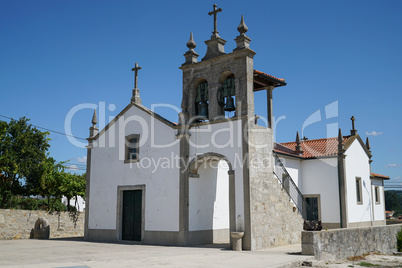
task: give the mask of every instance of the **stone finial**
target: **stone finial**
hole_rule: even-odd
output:
[[[97,121],[96,109],[95,111],[94,109],[94,113],[92,119],[92,126],[89,128],[90,132],[90,138],[95,136],[96,135],[97,135],[99,129],[96,127]]]
[[[93,118],[92,119],[92,123],[94,127],[97,123],[97,117],[96,110],[94,110]]]
[[[366,141],[366,147],[369,151],[371,149],[369,141],[369,139],[367,136]]]
[[[369,149],[371,149],[369,141],[369,139],[367,136],[366,141],[366,149],[367,147],[369,154],[369,159],[370,157],[369,162],[370,164],[372,162],[371,157],[372,157],[371,150]]]
[[[354,116],[353,116],[350,118],[352,122],[352,126],[351,135],[354,136],[357,134],[357,130],[355,128],[355,122],[356,118],[355,120]]]
[[[340,128],[339,127],[338,138],[338,154],[343,154],[345,151],[344,146],[342,133]]]
[[[240,24],[237,29],[239,32],[241,36],[245,36],[245,34],[248,30],[248,28],[245,23],[244,20],[243,14],[241,17],[241,21]]]
[[[303,154],[302,147],[301,148],[301,143],[298,131],[297,132],[296,138],[296,142],[295,153],[298,154]]]
[[[191,31],[190,36],[190,38],[186,45],[189,49],[189,51],[195,52],[194,51],[195,46],[196,48],[196,44],[193,38],[193,34]]]
[[[191,31],[190,36],[190,38],[186,45],[189,49],[184,55],[185,57],[185,62],[183,65],[195,63],[197,62],[197,57],[198,59],[199,54],[197,54],[194,50],[194,49],[196,46],[196,44],[193,38],[193,34]]]
[[[245,34],[248,30],[248,28],[245,23],[243,15],[242,14],[240,24],[237,29],[239,31],[240,35],[236,37],[235,41],[236,41],[237,46],[236,47],[233,51],[235,51],[249,48],[249,44],[251,40],[248,36],[245,35]]]

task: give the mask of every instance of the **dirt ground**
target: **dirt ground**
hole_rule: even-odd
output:
[[[402,256],[392,255],[386,255],[373,253],[368,255],[360,256],[342,261],[333,261],[329,262],[321,261],[313,261],[311,267],[339,268],[350,267],[381,267],[402,267]],[[307,262],[302,266],[308,266],[311,264]]]

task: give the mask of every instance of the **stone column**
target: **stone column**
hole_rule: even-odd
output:
[[[236,207],[235,188],[235,174],[234,170],[230,170],[228,171],[229,179],[229,203],[230,225],[230,232],[233,232],[237,230],[236,227]],[[230,241],[231,245],[232,246],[233,246],[232,242],[232,238]]]
[[[208,109],[208,119],[212,121],[212,120],[216,120],[221,115],[220,112],[220,107],[217,100],[217,91],[220,85],[218,82],[210,82],[212,83],[208,83],[208,104],[209,102]]]
[[[271,128],[272,130],[273,124],[273,101],[272,92],[274,88],[274,86],[269,86],[267,89],[267,114],[268,128]]]

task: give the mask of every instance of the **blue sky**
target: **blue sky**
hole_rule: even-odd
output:
[[[204,41],[210,38],[213,27],[213,20],[207,13],[212,10],[213,1],[2,1],[0,3],[0,115],[16,118],[23,116],[30,118],[32,124],[63,132],[66,115],[71,109],[79,104],[106,105],[106,118],[117,115],[130,101],[133,79],[131,69],[137,61],[140,65],[139,84],[143,104],[148,107],[155,103],[168,103],[181,107],[182,75],[179,67],[184,61],[183,55],[187,50],[186,43],[192,31],[197,44],[196,51],[202,59],[206,51]],[[402,82],[402,1],[228,1],[215,2],[224,10],[218,16],[218,30],[221,37],[226,40],[225,50],[230,53],[235,46],[234,38],[238,35],[237,29],[242,13],[249,30],[247,34],[252,40],[250,46],[257,54],[254,58],[254,69],[285,79],[288,85],[274,90],[274,115],[279,120],[276,131],[276,140],[280,142],[293,141],[297,130],[310,139],[332,136],[338,125],[346,136],[351,128],[350,117],[355,115],[357,132],[364,139],[369,135],[373,156],[372,171],[390,176],[393,180],[402,182],[402,127],[400,102],[402,98],[401,86]],[[60,161],[66,160],[83,165],[86,149],[75,147],[63,136],[51,132],[51,155]],[[88,136],[92,112],[89,108],[76,113],[72,120],[72,131],[75,136],[84,138]],[[256,94],[256,114],[265,115],[265,95]],[[170,109],[156,111],[170,120],[177,122],[177,115]],[[303,124],[313,114],[322,116],[320,121],[303,128]],[[107,107],[117,107],[112,111]]]

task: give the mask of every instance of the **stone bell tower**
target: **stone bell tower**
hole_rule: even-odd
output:
[[[255,52],[249,48],[249,43],[251,39],[245,35],[248,29],[244,22],[243,15],[238,30],[240,35],[235,39],[237,46],[232,53],[226,54],[224,48],[226,41],[218,35],[217,26],[217,14],[223,10],[214,5],[214,10],[208,13],[214,16],[214,30],[210,40],[205,41],[207,48],[207,52],[200,62],[197,61],[199,55],[195,51],[196,44],[191,33],[190,39],[187,43],[188,51],[184,54],[185,58],[185,62],[180,68],[183,72],[183,83],[182,114],[186,117],[185,121],[195,117],[201,117],[205,120],[213,121],[225,117],[225,98],[235,99],[235,103],[231,106],[231,110],[235,112],[235,116],[254,116],[253,77],[253,59]]]
[[[185,61],[180,68],[183,72],[183,91],[181,107],[182,111],[179,116],[179,124],[180,128],[177,136],[180,140],[180,156],[189,163],[206,155],[218,155],[232,164],[238,164],[231,171],[229,178],[229,195],[233,195],[236,207],[230,207],[229,211],[234,211],[230,216],[230,234],[243,234],[242,241],[242,248],[246,250],[254,250],[263,248],[300,242],[300,232],[302,228],[301,217],[295,212],[287,194],[281,188],[277,178],[273,174],[274,170],[273,151],[274,147],[272,113],[272,92],[274,88],[286,85],[285,80],[254,70],[253,58],[256,53],[249,46],[251,39],[245,34],[248,30],[242,15],[238,29],[239,34],[235,39],[236,47],[231,53],[226,53],[224,48],[226,41],[218,35],[217,26],[217,14],[223,10],[214,5],[214,9],[208,14],[214,16],[214,30],[210,39],[206,41],[207,51],[202,60],[198,61],[199,55],[195,52],[196,45],[192,32],[187,43],[188,50],[184,55]],[[208,139],[207,134],[199,132],[200,128],[210,124],[214,130],[223,130],[229,120],[233,125],[232,132],[239,133],[237,139],[241,141],[233,147],[224,148],[211,145],[202,150],[196,150],[194,145],[190,145],[188,140],[193,138],[193,144],[202,134],[204,139]],[[180,231],[183,235],[182,244],[186,244],[186,232],[188,232],[188,206],[189,188],[188,183],[190,175],[183,160],[180,175],[180,204],[181,218]],[[267,126],[258,126],[255,121],[254,100],[254,91],[267,90]],[[241,164],[236,163],[235,157],[240,160]],[[218,136],[216,132],[209,135]],[[206,120],[209,123],[199,123]],[[256,161],[261,164],[255,166]],[[230,114],[225,116],[226,111]]]

